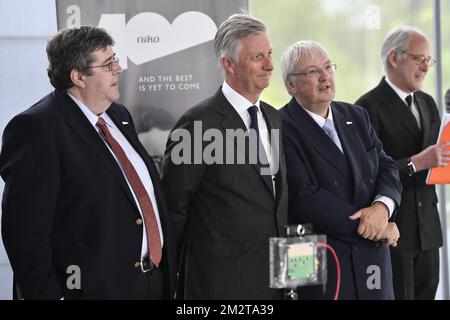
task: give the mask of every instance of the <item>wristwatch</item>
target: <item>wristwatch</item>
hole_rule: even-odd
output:
[[[408,162],[407,166],[408,168],[408,172],[411,177],[416,171],[415,165],[414,164],[409,157],[407,160]]]

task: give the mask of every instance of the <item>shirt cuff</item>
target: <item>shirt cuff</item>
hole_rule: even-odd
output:
[[[379,195],[375,198],[375,199],[372,204],[375,202],[381,202],[387,206],[388,208],[389,214],[389,218],[391,218],[396,206],[394,200],[387,196]]]

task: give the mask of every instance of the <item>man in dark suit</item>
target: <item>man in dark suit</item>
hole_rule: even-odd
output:
[[[237,14],[230,17],[219,27],[214,40],[215,51],[225,75],[225,82],[214,95],[186,112],[176,124],[170,135],[162,166],[162,183],[168,199],[169,209],[181,254],[180,263],[180,289],[177,293],[177,297],[189,299],[281,299],[281,290],[269,289],[269,238],[279,236],[286,222],[287,208],[287,195],[285,169],[279,144],[279,130],[281,122],[277,110],[259,100],[260,93],[268,86],[273,67],[271,55],[272,51],[265,26],[262,22],[246,15]],[[249,128],[254,139],[250,139],[251,149],[246,147],[244,134],[248,135]],[[191,146],[185,149],[179,161],[180,148],[183,144]],[[250,161],[256,153],[254,149],[259,149],[258,161]],[[209,156],[212,146],[208,141],[214,141],[215,153]],[[189,138],[179,141],[181,136]]]
[[[335,93],[334,71],[336,67],[323,47],[314,41],[300,41],[289,47],[282,57],[282,74],[287,90],[293,97],[289,103],[281,109],[283,129],[283,140],[286,157],[287,176],[289,191],[289,209],[288,218],[290,223],[312,223],[316,232],[326,234],[328,242],[335,250],[339,259],[342,272],[339,299],[393,299],[391,263],[388,245],[395,246],[399,235],[395,223],[387,222],[400,202],[401,187],[395,163],[382,149],[382,145],[370,124],[368,114],[362,108],[346,103],[332,101]],[[336,265],[330,255],[328,261],[328,281],[324,295],[321,286],[305,287],[300,290],[299,297],[312,299],[333,298],[337,283]]]
[[[20,294],[25,299],[167,299],[174,296],[175,280],[175,247],[170,235],[165,203],[157,171],[150,157],[138,140],[131,116],[124,106],[114,102],[119,98],[118,81],[122,70],[112,49],[113,41],[104,29],[88,27],[63,30],[50,40],[47,47],[49,61],[48,76],[56,90],[10,121],[3,134],[3,145],[0,156],[0,172],[5,184],[2,206],[2,236]]]
[[[439,248],[442,244],[442,235],[437,206],[437,198],[434,185],[426,185],[428,169],[444,165],[447,160],[443,146],[436,143],[440,125],[440,119],[436,105],[432,97],[420,90],[429,67],[434,63],[430,56],[430,44],[425,35],[418,29],[411,27],[400,27],[391,31],[384,42],[381,53],[386,74],[377,87],[362,96],[356,103],[368,111],[374,128],[382,142],[385,150],[396,161],[403,187],[402,200],[396,219],[401,236],[397,247],[391,249],[395,295],[397,299],[434,299],[439,281]]]

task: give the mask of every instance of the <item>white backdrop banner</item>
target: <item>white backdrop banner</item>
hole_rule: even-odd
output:
[[[222,81],[213,50],[213,39],[219,25],[231,14],[248,10],[248,0],[169,0],[95,0],[56,0],[58,29],[87,25],[102,27],[109,31],[115,41],[114,52],[118,55],[123,71],[120,82],[121,102],[131,111],[141,141],[158,164],[164,151],[168,133],[176,121],[186,110],[215,92]]]

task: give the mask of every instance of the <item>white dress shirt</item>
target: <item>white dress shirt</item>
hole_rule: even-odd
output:
[[[97,132],[99,132],[99,129],[96,124],[100,116],[104,119],[112,136],[119,144],[122,148],[135,169],[145,188],[149,196],[155,213],[161,240],[161,246],[163,246],[163,236],[159,214],[159,211],[154,190],[154,187],[147,167],[142,159],[115,124],[106,112],[98,116],[94,113],[84,104],[69,93],[67,93],[75,102]],[[119,161],[113,151],[106,142],[102,139],[108,148],[120,167],[138,208],[142,219],[144,219],[138,200],[123,170]],[[148,257],[148,247],[145,223],[143,224],[143,234],[141,252],[141,259]]]
[[[232,88],[224,80],[222,87],[222,91],[225,97],[228,101],[233,107],[239,115],[244,123],[248,131],[251,125],[251,118],[249,113],[248,108],[252,106],[256,106],[258,110],[257,114],[260,139],[267,157],[270,169],[272,173],[272,179],[273,189],[275,193],[275,185],[273,173],[275,170],[273,162],[272,150],[271,150],[268,127],[265,120],[260,108],[260,99],[254,104],[248,100]]]
[[[326,119],[306,109],[306,108],[302,107],[312,118],[321,128],[324,126],[326,120],[328,119],[334,124],[332,110],[332,109],[329,105],[328,114],[328,115]],[[381,202],[387,206],[388,208],[389,213],[389,217],[391,217],[393,213],[395,208],[395,204],[394,200],[387,196],[385,196],[380,194],[375,197],[375,198],[372,204],[375,202]],[[338,138],[340,142],[339,134]],[[297,104],[301,105],[299,102]]]

